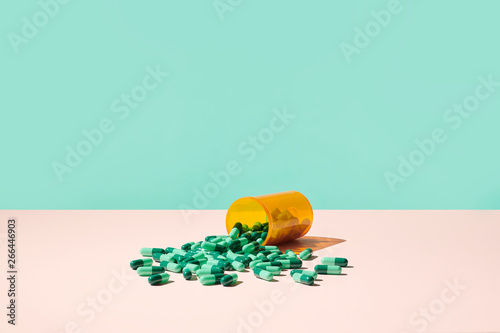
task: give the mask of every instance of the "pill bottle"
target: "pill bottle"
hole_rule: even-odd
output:
[[[302,237],[308,232],[312,225],[313,217],[313,210],[307,198],[301,193],[294,191],[285,192],[263,195],[252,197],[244,197],[239,199],[232,203],[227,212],[226,219],[226,227],[228,234],[231,230],[237,221],[246,225],[251,229],[255,222],[259,222],[263,224],[268,223],[267,237],[261,245],[274,245],[282,243]]]

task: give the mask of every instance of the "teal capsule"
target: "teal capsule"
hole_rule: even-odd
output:
[[[231,263],[227,261],[223,260],[218,260],[212,259],[214,260],[208,260],[207,263],[208,264],[216,265],[221,267],[225,270],[229,270],[231,267]]]
[[[252,260],[254,261],[250,262],[249,267],[252,269],[257,265],[264,262],[263,260]]]
[[[249,241],[248,238],[242,237],[236,239],[231,241],[228,245],[228,248],[231,250],[235,250],[240,248],[247,244],[248,244]]]
[[[272,261],[280,256],[278,255],[280,254],[275,253],[271,253],[271,254],[267,256],[268,259]]]
[[[320,274],[337,275],[341,273],[342,270],[340,266],[334,265],[317,265],[314,267],[315,273],[316,271],[319,275]]]
[[[224,272],[224,270],[215,266],[209,268],[208,267],[204,268],[203,267],[196,271],[196,275],[199,276],[209,275],[218,274],[223,274]]]
[[[262,232],[261,237],[263,240],[267,240],[266,239],[268,235],[268,233],[266,227],[265,227],[263,231],[265,232]]]
[[[140,254],[145,257],[152,257],[153,253],[160,253],[164,254],[165,252],[165,250],[161,248],[141,248],[140,250]]]
[[[259,248],[260,244],[258,242],[254,241],[253,241],[252,242],[244,246],[243,246],[242,250],[246,253],[254,252],[255,250]]]
[[[294,269],[290,271],[291,276],[292,276],[297,273],[298,273],[310,276],[314,278],[315,281],[317,278],[317,273],[313,271],[304,270],[298,269]]]
[[[227,250],[224,246],[219,244],[206,241],[204,241],[201,246],[204,250],[211,251],[225,252]]]
[[[223,276],[220,281],[223,286],[228,286],[236,283],[238,277],[236,273],[232,273]]]
[[[182,268],[182,267],[180,264],[167,262],[168,261],[163,261],[159,263],[161,267],[165,268],[165,270],[176,273],[181,272]]]
[[[296,273],[292,275],[293,280],[296,282],[307,285],[311,285],[314,283],[315,279],[311,276],[299,273]]]
[[[293,250],[288,249],[285,251],[285,255],[286,254],[288,258],[293,259],[297,259],[297,255],[296,254]]]
[[[313,252],[311,248],[308,248],[306,249],[301,252],[300,251],[299,257],[301,260],[305,260],[309,258],[312,254],[312,252]]]
[[[236,239],[237,237],[240,233],[242,229],[242,224],[240,222],[236,222],[238,223],[235,223],[229,234],[229,237],[232,239]]]
[[[269,267],[272,266],[282,268],[283,264],[281,262],[277,261],[272,261],[274,262],[266,262],[258,263],[257,266],[265,267]]]
[[[210,240],[211,243],[220,243],[224,241],[224,237],[218,236],[217,237]]]
[[[301,268],[302,266],[302,261],[299,259],[279,259],[274,261],[280,262],[282,263],[282,267],[283,269],[296,268]]]
[[[280,249],[276,246],[272,245],[265,245],[267,246],[263,246],[264,250],[278,250]]]
[[[145,259],[140,259],[134,260],[130,262],[130,267],[134,270],[135,270],[140,267],[148,266],[152,266],[153,262],[153,259],[149,258],[143,258]]]
[[[148,280],[149,284],[154,285],[159,285],[168,282],[170,275],[167,273],[163,273],[159,274],[156,274],[149,276]]]
[[[184,250],[171,247],[167,247],[165,250],[165,253],[173,253],[174,255],[177,254],[183,256],[185,256],[187,252]]]
[[[137,270],[138,275],[141,276],[150,276],[156,274],[164,273],[165,272],[165,268],[164,267],[156,266],[151,266],[147,267],[139,267]]]
[[[200,266],[196,264],[194,264],[188,263],[183,269],[183,273],[185,269],[187,269],[193,272],[195,272],[200,269]]]
[[[268,281],[272,281],[273,279],[273,274],[270,272],[266,270],[255,267],[253,270],[255,276],[261,279]]]
[[[246,265],[241,262],[234,260],[230,262],[233,269],[240,272],[244,271]]]
[[[264,266],[258,265],[254,267],[256,268],[263,269],[269,272],[274,275],[278,275],[281,274],[281,267],[277,266]]]
[[[327,265],[335,265],[337,266],[344,267],[348,265],[348,261],[346,258],[330,257],[324,257],[321,259],[321,263]]]
[[[205,258],[205,254],[203,252],[199,252],[197,253],[192,255],[193,258],[196,259],[200,259]]]
[[[174,263],[175,261],[174,254],[170,253],[166,253],[168,254],[164,254],[160,255],[159,259],[161,263],[162,262],[165,261]]]
[[[184,268],[182,272],[184,279],[189,280],[191,279],[193,275],[191,270],[188,268]]]
[[[201,246],[202,242],[200,241],[198,242],[197,242],[191,246],[191,250],[195,250],[201,248]]]
[[[193,242],[189,242],[181,246],[181,250],[187,251],[191,249],[192,245],[196,243]]]
[[[202,285],[209,285],[220,284],[221,279],[223,278],[224,274],[213,274],[209,275],[204,275],[199,278],[200,281]]]

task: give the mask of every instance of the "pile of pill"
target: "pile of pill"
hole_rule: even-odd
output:
[[[272,281],[275,275],[280,275],[282,270],[291,269],[291,276],[295,282],[307,285],[313,285],[318,274],[339,275],[342,271],[342,267],[347,267],[348,261],[344,258],[323,257],[320,265],[316,265],[313,271],[300,269],[304,260],[309,260],[313,252],[311,248],[304,249],[298,256],[294,251],[287,249],[283,254],[277,246],[261,246],[267,236],[268,227],[267,223],[255,222],[251,228],[238,222],[234,226],[228,235],[216,236],[207,236],[204,241],[185,243],[180,249],[171,247],[164,248],[143,248],[139,251],[144,258],[131,261],[130,266],[141,276],[148,276],[148,282],[152,285],[167,284],[171,275],[166,272],[181,273],[186,280],[191,280],[195,274],[202,285],[209,285],[220,284],[224,286],[234,285],[238,279],[237,274],[229,271],[245,272],[245,268],[250,268],[257,278],[267,281]],[[160,266],[154,266],[155,261]]]

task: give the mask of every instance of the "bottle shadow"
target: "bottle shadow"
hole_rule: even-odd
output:
[[[316,251],[332,246],[336,245],[345,241],[346,240],[326,237],[305,236],[300,238],[284,243],[278,245],[279,249],[283,252],[289,248],[297,254],[310,247],[313,251]],[[315,259],[318,256],[312,256],[309,260]]]

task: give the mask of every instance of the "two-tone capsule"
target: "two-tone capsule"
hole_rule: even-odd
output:
[[[281,267],[277,266],[266,266],[256,265],[258,266],[254,266],[259,269],[263,269],[269,272],[274,275],[280,275],[281,273]]]
[[[266,270],[255,267],[253,270],[254,275],[259,278],[268,281],[272,281],[273,279],[273,274],[270,272]]]
[[[151,266],[147,267],[139,267],[137,270],[138,275],[141,276],[148,276],[156,274],[164,273],[165,272],[165,268],[164,267],[154,266]]]
[[[162,248],[141,248],[140,250],[140,254],[145,257],[152,257],[153,253],[160,253],[164,254],[165,252],[166,251]]]
[[[348,261],[346,258],[330,257],[324,257],[321,259],[321,263],[325,265],[334,265],[342,267],[344,267],[348,265]]]
[[[146,258],[142,259],[132,260],[130,263],[130,267],[134,270],[135,270],[140,267],[148,266],[152,266],[153,262],[153,259],[151,258]]]
[[[299,259],[277,259],[279,260],[274,260],[281,263],[283,269],[296,268],[301,268],[302,266],[302,261]]]
[[[182,268],[182,267],[180,264],[168,262],[167,261],[164,261],[160,262],[160,267],[162,267],[166,270],[171,272],[175,272],[176,273],[181,272]]]
[[[310,248],[308,248],[299,253],[299,258],[302,260],[306,260],[311,257],[313,250]]]
[[[162,273],[160,274],[156,274],[149,276],[148,281],[151,285],[159,285],[164,284],[167,282],[168,282],[170,275],[167,273]]]
[[[310,276],[314,278],[315,281],[317,278],[317,273],[314,271],[304,270],[298,269],[294,269],[290,271],[291,276],[292,276],[297,273],[298,273]]]
[[[238,278],[238,277],[236,273],[232,273],[223,276],[220,281],[223,286],[227,286],[235,284]]]
[[[209,251],[213,251],[224,252],[228,249],[222,245],[217,243],[207,242],[209,241],[204,241],[201,246],[204,250]]]
[[[188,268],[184,268],[182,272],[184,279],[189,280],[191,279],[193,275],[191,270]]]
[[[225,271],[221,268],[214,266],[210,267],[203,267],[196,271],[196,275],[199,276],[208,275],[219,274],[223,274],[224,272]]]
[[[311,285],[314,283],[315,279],[311,276],[299,273],[296,273],[292,275],[293,280],[296,282],[307,285]]]
[[[316,271],[319,275],[320,274],[337,275],[341,273],[342,270],[340,266],[334,265],[317,265],[314,267],[315,273]]]
[[[242,224],[240,222],[236,222],[233,227],[229,233],[229,237],[234,240],[235,239],[236,239],[241,232],[242,230]]]
[[[260,244],[258,242],[254,241],[253,241],[248,244],[244,246],[243,245],[242,251],[246,253],[254,252],[255,250],[259,248]]]
[[[212,274],[210,275],[204,275],[199,278],[200,281],[202,285],[209,285],[220,284],[220,282],[224,274]]]

